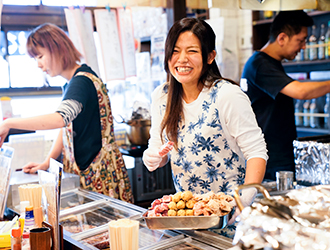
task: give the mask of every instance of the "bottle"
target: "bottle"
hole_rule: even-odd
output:
[[[33,227],[34,229],[35,224],[33,210],[33,206],[28,206],[27,208],[26,206],[25,218],[25,222],[24,229],[25,229],[29,232]]]
[[[298,52],[294,60],[298,62],[301,61],[302,58],[301,53],[302,50]]]
[[[318,113],[316,101],[316,99],[312,99],[310,105],[310,115],[311,113],[310,120],[310,127],[314,128],[318,128],[319,127],[318,118],[318,117],[312,115]]]
[[[305,54],[304,49],[301,49],[299,53],[297,53],[301,56],[300,57],[299,61],[303,61],[304,59],[304,52]]]
[[[12,228],[11,233],[11,250],[21,250],[22,248],[22,242],[21,229],[19,228]]]
[[[26,234],[27,232],[27,230],[25,228],[25,215],[26,207],[30,206],[30,202],[28,201],[21,201],[20,204],[20,211],[19,224],[20,229],[21,227],[21,232],[23,236],[25,232]]]
[[[325,115],[329,115],[330,98],[330,93],[328,93],[327,92],[326,97],[324,108],[324,113]],[[327,117],[324,117],[324,128],[328,129],[329,127],[329,117],[325,116]]]
[[[302,108],[302,104],[301,100],[296,100],[295,107],[295,113],[301,113],[303,112]],[[296,126],[303,126],[303,117],[300,115],[295,114],[295,120]]]
[[[330,59],[330,20],[328,23],[327,33],[326,31],[325,38],[325,45],[326,43],[325,50],[325,57],[326,59]]]
[[[316,60],[317,58],[317,48],[316,43],[317,45],[316,31],[316,27],[314,24],[312,27],[312,33],[310,37],[309,38],[309,47],[310,45],[309,52],[309,60]]]
[[[309,111],[310,102],[311,101],[307,100],[303,103],[303,113],[307,115],[304,115],[303,120],[303,124],[305,127],[309,127],[310,126],[310,122]]]
[[[324,47],[325,43],[325,25],[323,24],[321,24],[320,37],[319,35],[318,43],[319,47],[318,45],[318,59],[320,60],[325,59],[325,45]]]
[[[306,46],[304,50],[302,51],[304,51],[303,56],[304,59],[302,60],[308,61],[309,59],[309,36],[307,36],[306,41]]]

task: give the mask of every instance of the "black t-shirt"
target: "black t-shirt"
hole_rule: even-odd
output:
[[[241,83],[241,87],[251,100],[252,107],[256,115],[257,121],[264,134],[267,145],[269,159],[267,163],[267,168],[286,165],[294,165],[293,144],[293,140],[297,137],[294,116],[294,103],[292,98],[285,95],[280,92],[286,85],[293,81],[285,72],[281,62],[269,56],[263,52],[255,52],[249,59],[245,65],[242,75]]]
[[[98,98],[96,89],[92,81],[88,77],[82,76],[74,76],[70,81],[70,82],[63,87],[64,91],[63,100],[76,100],[82,104],[82,110],[74,120],[72,124],[73,128],[73,143],[75,160],[81,171],[84,170],[89,166],[100,150],[102,145],[101,127],[100,120],[100,115]],[[95,72],[85,64],[84,64],[76,70],[75,74],[81,71],[91,73],[97,76]]]

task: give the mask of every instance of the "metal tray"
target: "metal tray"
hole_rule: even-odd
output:
[[[209,228],[217,229],[221,229],[226,226],[228,222],[228,218],[229,214],[222,216],[210,215],[212,216],[174,216],[152,217],[147,217],[147,212],[142,215],[142,216],[146,223],[149,229],[172,229],[183,230],[206,229],[211,229]]]

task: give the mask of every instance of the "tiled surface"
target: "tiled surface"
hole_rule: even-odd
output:
[[[252,11],[248,10],[228,10],[215,8],[211,8],[209,14],[210,12],[210,19],[215,18],[221,17],[228,18],[238,18],[238,32],[237,37],[239,54],[238,62],[239,60],[239,74],[238,78],[240,78],[243,68],[246,62],[253,52],[252,49]]]

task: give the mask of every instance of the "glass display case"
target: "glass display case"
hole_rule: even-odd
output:
[[[109,249],[109,239],[108,226],[107,224],[97,228],[84,232],[80,233],[70,236],[75,240],[79,242],[86,246],[90,249]],[[156,245],[166,240],[181,234],[171,231],[164,231],[152,230],[148,229],[144,224],[140,224],[139,233],[139,248],[149,247],[152,245]]]
[[[102,199],[92,202],[88,203],[68,209],[62,210],[60,213],[60,222],[64,230],[72,234],[73,234],[85,231],[107,224],[109,221],[114,220],[132,217],[130,216],[141,214],[137,211],[128,209],[124,207],[110,201],[106,199]]]
[[[228,249],[232,247],[231,240],[221,241],[221,236],[211,232],[197,231],[191,230],[187,231],[171,230],[152,230],[148,228],[143,218],[143,214],[147,211],[147,209],[115,199],[109,197],[104,195],[81,189],[77,189],[61,194],[61,200],[60,223],[63,229],[64,240],[75,246],[75,249],[110,249],[109,242],[108,223],[112,220],[127,218],[140,221],[139,232],[139,249],[149,250],[164,249],[224,249]]]
[[[79,188],[64,192],[61,193],[61,210],[65,210],[74,207],[84,204],[85,204],[98,200],[102,199],[102,197],[97,194],[96,194]]]

